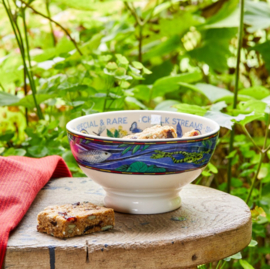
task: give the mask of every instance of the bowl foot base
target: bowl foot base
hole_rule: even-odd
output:
[[[110,189],[105,189],[106,195],[104,199],[104,203],[106,207],[113,208],[115,211],[124,213],[135,214],[155,214],[168,212],[176,209],[181,206],[181,199],[179,195],[179,191],[166,192],[150,193],[140,193],[135,192],[131,193],[115,191]]]

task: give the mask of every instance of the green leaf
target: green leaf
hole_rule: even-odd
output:
[[[129,63],[129,62],[126,57],[120,54],[117,54],[115,55],[119,63],[123,65],[128,65]]]
[[[210,171],[215,174],[219,173],[218,172],[218,169],[215,167],[217,166],[215,166],[211,163],[209,162],[207,166],[209,170]]]
[[[66,162],[77,164],[77,163],[71,151],[72,150],[69,150],[63,154],[62,157],[65,161]]]
[[[242,177],[249,177],[252,173],[256,172],[255,171],[254,167],[253,169],[245,169],[245,170],[241,172],[239,176]]]
[[[116,70],[118,67],[116,63],[114,62],[109,62],[106,66],[107,69],[112,70]]]
[[[135,68],[139,69],[143,69],[144,66],[142,66],[144,65],[139,62],[135,61],[133,61],[132,64]]]
[[[245,269],[254,269],[254,267],[248,263],[248,262],[244,260],[240,260],[240,265]]]
[[[95,50],[99,47],[101,40],[103,36],[102,32],[97,34],[93,35],[90,40],[84,43],[83,46],[80,47],[81,50],[84,55],[89,55]],[[77,50],[72,56],[71,58],[75,58],[79,56]]]
[[[150,97],[151,93],[151,92],[150,88],[146,85],[138,85],[133,89],[132,93],[135,95],[133,97],[139,100],[140,100],[144,101],[149,102]]]
[[[260,217],[266,217],[266,214],[263,208],[261,207],[255,206],[255,208],[251,210],[251,215],[253,219],[254,220],[258,219]]]
[[[229,96],[225,96],[219,99],[218,101],[225,101],[228,105],[233,104],[234,100],[234,96],[232,95],[227,95]],[[246,95],[238,94],[238,101],[245,101],[254,100],[254,98],[250,96]]]
[[[236,164],[238,164],[239,160],[239,155],[235,155],[232,160],[232,166]]]
[[[243,186],[243,183],[240,179],[232,177],[231,182],[232,187],[239,188]]]
[[[76,172],[80,170],[80,169],[76,163],[70,162],[66,162],[66,163],[68,167],[71,172]]]
[[[240,18],[239,13],[240,13],[238,9],[237,8],[233,10],[232,13],[227,12],[227,17],[223,18],[220,19],[214,22],[208,22],[204,25],[201,26],[205,29],[214,28],[229,28],[238,27]],[[234,2],[232,1],[228,1],[227,3]]]
[[[163,77],[170,76],[172,71],[173,71],[174,66],[170,60],[169,59],[164,61],[156,65],[151,67],[152,74],[149,75],[145,77],[145,81],[144,81],[146,85],[150,85],[147,87],[151,88],[150,87],[152,88],[152,83],[153,85],[155,81]]]
[[[130,65],[129,66],[130,70],[134,73],[136,74],[140,74],[142,72],[140,70]]]
[[[236,155],[237,151],[238,150],[235,150],[231,152],[230,151],[229,155],[226,156],[226,159],[230,159],[234,157]]]
[[[108,129],[107,130],[107,136],[110,137],[114,137],[113,133]]]
[[[260,181],[263,183],[269,183],[270,181],[270,174],[269,174]]]
[[[245,114],[240,114],[237,116],[231,116],[227,114],[219,112],[220,111],[207,111],[204,116],[205,117],[213,120],[219,124],[221,126],[227,128],[231,130],[233,125],[234,125],[234,121],[236,121],[242,124],[247,117],[254,115],[254,111],[249,114],[243,115]]]
[[[259,244],[258,243],[257,241],[252,239],[248,246],[249,247],[254,247]]]
[[[182,103],[180,104],[174,105],[173,107],[177,109],[178,112],[187,113],[195,115],[204,116],[207,111],[206,109],[200,106],[195,105],[183,104]]]
[[[213,111],[220,111],[224,108],[227,107],[227,104],[223,101],[216,103],[211,106],[210,110]]]
[[[127,148],[123,150],[121,154],[123,155],[128,152],[131,148],[133,146],[128,146]]]
[[[180,74],[175,76],[169,76],[161,78],[155,81],[152,90],[153,91],[152,98],[154,98],[158,96],[164,96],[166,93],[174,91],[178,89],[179,87],[179,82],[184,82],[189,83],[197,81],[201,79],[202,75],[201,71],[200,71],[196,69],[194,72]]]
[[[140,101],[133,97],[128,96],[128,97],[125,98],[125,101],[129,103],[132,103],[139,107],[143,109],[147,109],[147,107],[142,103]]]
[[[270,247],[259,247],[258,252],[258,253],[265,254],[269,254],[270,252]],[[267,267],[264,269],[269,269]]]
[[[197,88],[197,91],[202,93],[203,94],[213,103],[222,98],[228,96],[233,96],[233,93],[226,89],[225,89],[208,84],[201,83],[197,83],[193,89],[196,90]]]
[[[267,106],[265,102],[258,100],[250,100],[246,102],[241,102],[239,105],[240,111],[241,111],[245,113],[251,112],[254,114],[245,117],[245,118],[238,122],[243,125],[244,125],[254,120],[261,119],[259,118],[264,118],[266,107]]]
[[[130,69],[133,71],[129,71],[128,74],[130,76],[137,80],[144,80],[144,78],[141,73],[140,70],[134,68],[130,66]]]
[[[71,106],[75,108],[76,107],[78,107],[86,103],[84,102],[86,101],[72,101],[70,102],[66,101],[66,104]]]
[[[212,16],[208,19],[203,27],[208,28],[210,27],[214,28],[219,27],[238,27],[239,25],[239,15],[237,17],[235,13],[239,13],[238,6],[238,1],[236,0],[232,0],[230,1],[223,1],[225,2],[219,10]]]
[[[15,95],[0,91],[0,106],[7,106],[12,105],[20,101],[20,98],[16,96]]]
[[[130,172],[139,172],[143,173],[146,172],[148,167],[147,166],[144,162],[135,162],[133,163],[129,166],[129,167],[127,171]]]
[[[257,177],[259,179],[264,179],[268,174],[269,170],[269,166],[268,164],[264,164],[264,162],[261,166],[260,170]]]
[[[75,49],[74,45],[71,41],[67,36],[63,36],[57,43],[56,48],[56,55],[60,55],[60,54],[69,52]]]
[[[262,86],[255,86],[248,88],[239,90],[239,94],[253,97],[254,98],[260,100],[265,98],[269,96],[270,93],[268,89]]]
[[[34,145],[36,146],[32,146],[28,148],[27,149],[28,152],[31,156],[39,158],[42,157],[46,156],[48,154],[48,150],[47,147],[40,145]]]
[[[157,44],[159,45],[154,46],[145,53],[143,57],[145,62],[146,61],[149,60],[155,57],[160,57],[164,55],[168,54],[178,49],[181,44],[181,39],[179,35],[174,35],[176,36],[169,37],[166,41],[159,43]]]
[[[69,148],[69,144],[70,146],[69,142],[68,138],[69,137],[65,136],[61,139],[61,145],[65,148]],[[85,141],[88,142],[88,141],[91,142],[89,140]]]
[[[248,27],[248,31],[252,33],[258,30],[265,29],[267,29],[270,25],[270,7],[268,3],[266,2],[260,2],[262,1],[256,2],[248,1],[245,3],[245,7],[244,20],[245,24],[249,25],[251,27]]]
[[[11,105],[16,106],[22,106],[31,109],[35,108],[35,105],[32,93],[31,95],[28,95],[22,98],[17,102]],[[36,100],[38,104],[40,104],[45,101],[47,100],[55,97],[55,95],[49,94],[36,94]]]
[[[270,71],[270,55],[269,51],[270,41],[266,41],[266,42],[259,44],[251,48],[256,51],[257,51],[261,54],[263,59],[265,63],[265,66],[269,73]]]
[[[121,88],[126,89],[130,87],[130,83],[126,81],[121,81],[119,85]]]
[[[266,103],[262,101],[258,100],[250,100],[246,102],[241,102],[239,105],[240,110],[242,111],[249,112],[253,111],[257,113],[261,113],[263,115],[265,111],[266,105]]]
[[[176,111],[178,110],[174,107],[172,106],[179,104],[180,104],[180,102],[175,100],[165,100],[158,104],[155,108],[155,110],[168,111]]]
[[[217,28],[215,29],[208,29],[202,32],[202,39],[201,43],[194,49],[188,52],[190,56],[200,62],[203,62],[210,66],[212,69],[221,72],[225,72],[228,68],[228,59],[231,55],[231,51],[230,51],[229,47],[231,40],[237,33],[237,28]]]
[[[25,149],[21,149],[15,148],[11,147],[13,148],[9,148],[5,151],[4,152],[3,156],[7,157],[8,156],[24,156],[26,154],[26,150]]]
[[[209,171],[204,171],[206,170],[202,171],[202,175],[205,177],[208,177],[212,175]]]
[[[117,68],[117,70],[115,72],[115,76],[120,78],[121,77],[125,76],[126,74],[126,69],[122,67],[121,67]]]
[[[146,74],[152,74],[152,70],[151,72],[148,68],[144,67],[143,68],[143,73]]]
[[[54,129],[59,126],[59,120],[53,120],[55,121],[51,121],[48,126],[48,130],[50,130]]]
[[[15,133],[14,131],[9,130],[7,131],[3,134],[0,135],[0,141],[9,141],[14,137]]]
[[[261,100],[262,102],[266,103],[269,108],[270,106],[270,96],[267,97]]]
[[[232,259],[242,259],[242,257],[241,252],[239,252],[235,254],[224,259],[226,261],[230,261]]]
[[[141,145],[137,145],[133,148],[132,153],[133,154],[134,154],[140,149]]]

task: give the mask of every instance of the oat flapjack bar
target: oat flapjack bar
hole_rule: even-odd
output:
[[[174,128],[170,126],[166,126],[157,125],[147,128],[141,132],[140,133],[136,133],[123,137],[123,139],[162,139],[173,138],[177,138],[177,134]]]
[[[79,235],[90,234],[90,233],[108,230],[113,228],[115,224],[114,210],[110,208],[101,207],[88,202],[79,203],[79,202],[74,204],[59,205],[46,207],[43,211],[39,213],[37,218],[38,222],[37,229],[39,232],[43,232],[51,235],[55,237],[64,238],[73,237]]]

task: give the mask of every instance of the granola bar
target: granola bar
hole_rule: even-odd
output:
[[[157,125],[147,128],[141,132],[140,133],[136,133],[123,137],[125,139],[162,139],[173,138],[177,138],[177,134],[174,128],[170,126],[164,126]]]
[[[79,235],[90,234],[90,233],[108,230],[113,228],[115,224],[114,211],[113,209],[98,206],[88,202],[79,203],[79,202],[74,204],[69,204],[58,206],[59,205],[46,207],[43,211],[39,213],[37,218],[38,222],[37,229],[39,232],[43,232],[51,235],[55,237],[64,238],[73,237]]]
[[[198,130],[194,129],[190,131],[185,133],[182,137],[182,138],[187,137],[192,137],[200,135],[200,132]]]

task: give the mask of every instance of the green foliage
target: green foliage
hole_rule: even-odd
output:
[[[222,1],[164,1],[93,1],[87,0],[49,1],[50,16],[43,1],[30,1],[28,6],[9,0],[2,0],[0,12],[1,23],[0,60],[0,156],[20,155],[38,158],[55,154],[63,156],[74,176],[83,176],[70,150],[65,128],[67,121],[80,116],[107,111],[134,109],[162,110],[183,112],[207,117],[219,123],[222,128],[215,155],[195,183],[214,187],[223,191],[227,189],[227,170],[228,160],[232,163],[231,194],[245,200],[252,209],[253,222],[253,237],[259,243],[242,251],[242,261],[233,256],[229,262],[220,261],[216,268],[267,268],[267,255],[269,251],[269,243],[266,237],[270,218],[270,149],[269,129],[270,115],[269,78],[270,66],[269,45],[270,5],[264,1],[245,1],[244,27],[241,54],[240,74],[236,77],[237,47],[237,29],[239,25],[239,0]],[[139,161],[129,165],[118,167],[119,172],[164,172],[164,168],[149,166]],[[139,153],[147,149],[150,145],[121,144],[122,156]],[[122,136],[121,130],[106,129],[103,134],[118,138]],[[235,132],[231,151],[228,150],[230,143],[228,136],[233,127]],[[239,93],[235,95],[235,82],[239,78]],[[211,268],[207,264],[199,268]],[[52,19],[57,17],[57,22]]]
[[[196,82],[202,78],[202,75],[200,71],[196,70],[195,71],[188,73],[181,74],[174,76],[170,76],[161,78],[157,80],[156,81],[153,85],[152,92],[152,97],[162,96],[167,93],[170,92],[177,90],[179,87],[179,83],[182,82],[188,83],[192,82]]]

